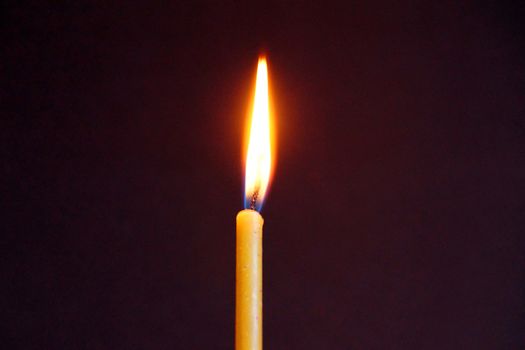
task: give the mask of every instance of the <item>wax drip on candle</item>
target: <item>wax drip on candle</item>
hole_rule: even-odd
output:
[[[250,209],[252,210],[256,210],[256,203],[259,192],[258,188],[257,190],[255,190],[252,196],[250,204]]]

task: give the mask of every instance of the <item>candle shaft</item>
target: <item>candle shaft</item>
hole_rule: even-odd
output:
[[[262,350],[262,234],[263,218],[257,211],[251,210],[243,210],[237,214],[236,243],[236,291],[235,350]]]

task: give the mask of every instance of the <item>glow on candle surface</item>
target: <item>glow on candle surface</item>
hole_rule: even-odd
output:
[[[253,108],[251,118],[246,161],[245,200],[245,209],[238,213],[236,230],[237,234],[236,247],[236,305],[235,328],[235,350],[262,350],[262,229],[264,220],[258,211],[261,207],[266,195],[271,175],[272,163],[272,153],[271,125],[268,86],[268,72],[266,58],[260,57],[258,63]]]

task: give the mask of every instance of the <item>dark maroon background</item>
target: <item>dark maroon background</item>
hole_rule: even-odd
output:
[[[2,47],[1,188],[2,254],[2,346],[8,349],[233,349],[235,216],[242,206],[241,134],[259,52],[268,52],[278,123],[278,160],[273,187],[265,206],[264,319],[266,349],[521,349],[525,346],[525,42],[520,23],[525,17],[523,4],[494,2],[365,2],[337,6],[332,4],[280,3],[243,5],[236,1],[194,6],[175,1],[168,5],[92,2],[33,4],[15,1],[3,6],[1,25]]]

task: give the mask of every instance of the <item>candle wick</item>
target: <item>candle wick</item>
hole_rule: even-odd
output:
[[[255,190],[252,196],[250,204],[250,209],[252,210],[256,210],[256,203],[259,192],[259,190]]]

